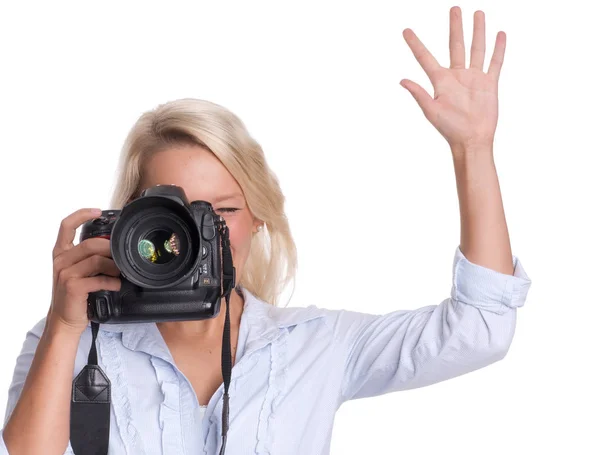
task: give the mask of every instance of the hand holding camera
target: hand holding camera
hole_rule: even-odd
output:
[[[117,291],[121,288],[120,272],[111,257],[109,240],[105,238],[91,238],[82,242],[75,246],[73,244],[77,228],[84,223],[99,216],[99,212],[88,209],[81,209],[66,217],[61,223],[56,243],[52,253],[53,259],[53,286],[52,299],[47,320],[47,327],[56,330],[68,330],[80,335],[88,325],[87,306],[88,293],[103,290]]]

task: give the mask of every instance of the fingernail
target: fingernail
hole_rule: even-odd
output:
[[[91,211],[92,215],[96,216],[100,216],[102,214],[102,210],[98,208],[93,208],[95,209],[91,209]]]

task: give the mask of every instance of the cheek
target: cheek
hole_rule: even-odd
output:
[[[240,218],[230,217],[226,219],[226,223],[229,229],[229,235],[234,262],[244,259],[248,253],[250,247],[252,236],[252,231],[251,233],[252,226],[250,222],[246,222]]]

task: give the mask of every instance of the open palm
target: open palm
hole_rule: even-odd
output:
[[[485,20],[483,11],[475,11],[474,18],[473,37],[471,49],[470,68],[465,68],[465,50],[461,12],[460,7],[451,7],[450,12],[450,68],[443,68],[427,49],[412,30],[408,28],[403,31],[403,36],[417,60],[426,73],[434,88],[433,98],[418,84],[407,79],[401,80],[401,85],[409,91],[418,103],[426,117],[448,142],[452,148],[476,145],[492,145],[498,118],[498,84],[506,43],[506,35],[503,31],[497,34],[495,47],[487,74],[483,70],[485,51]]]

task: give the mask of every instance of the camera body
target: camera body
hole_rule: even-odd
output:
[[[88,319],[98,323],[127,323],[196,320],[212,318],[219,314],[222,294],[223,277],[222,258],[223,233],[228,234],[223,218],[215,213],[211,204],[205,201],[189,202],[182,188],[174,185],[159,185],[143,190],[140,197],[130,202],[121,210],[104,210],[99,218],[86,222],[81,228],[80,241],[96,237],[110,239],[111,255],[121,273],[121,291],[101,291],[88,293]],[[235,268],[232,277],[235,283]],[[225,244],[229,247],[228,236]]]

